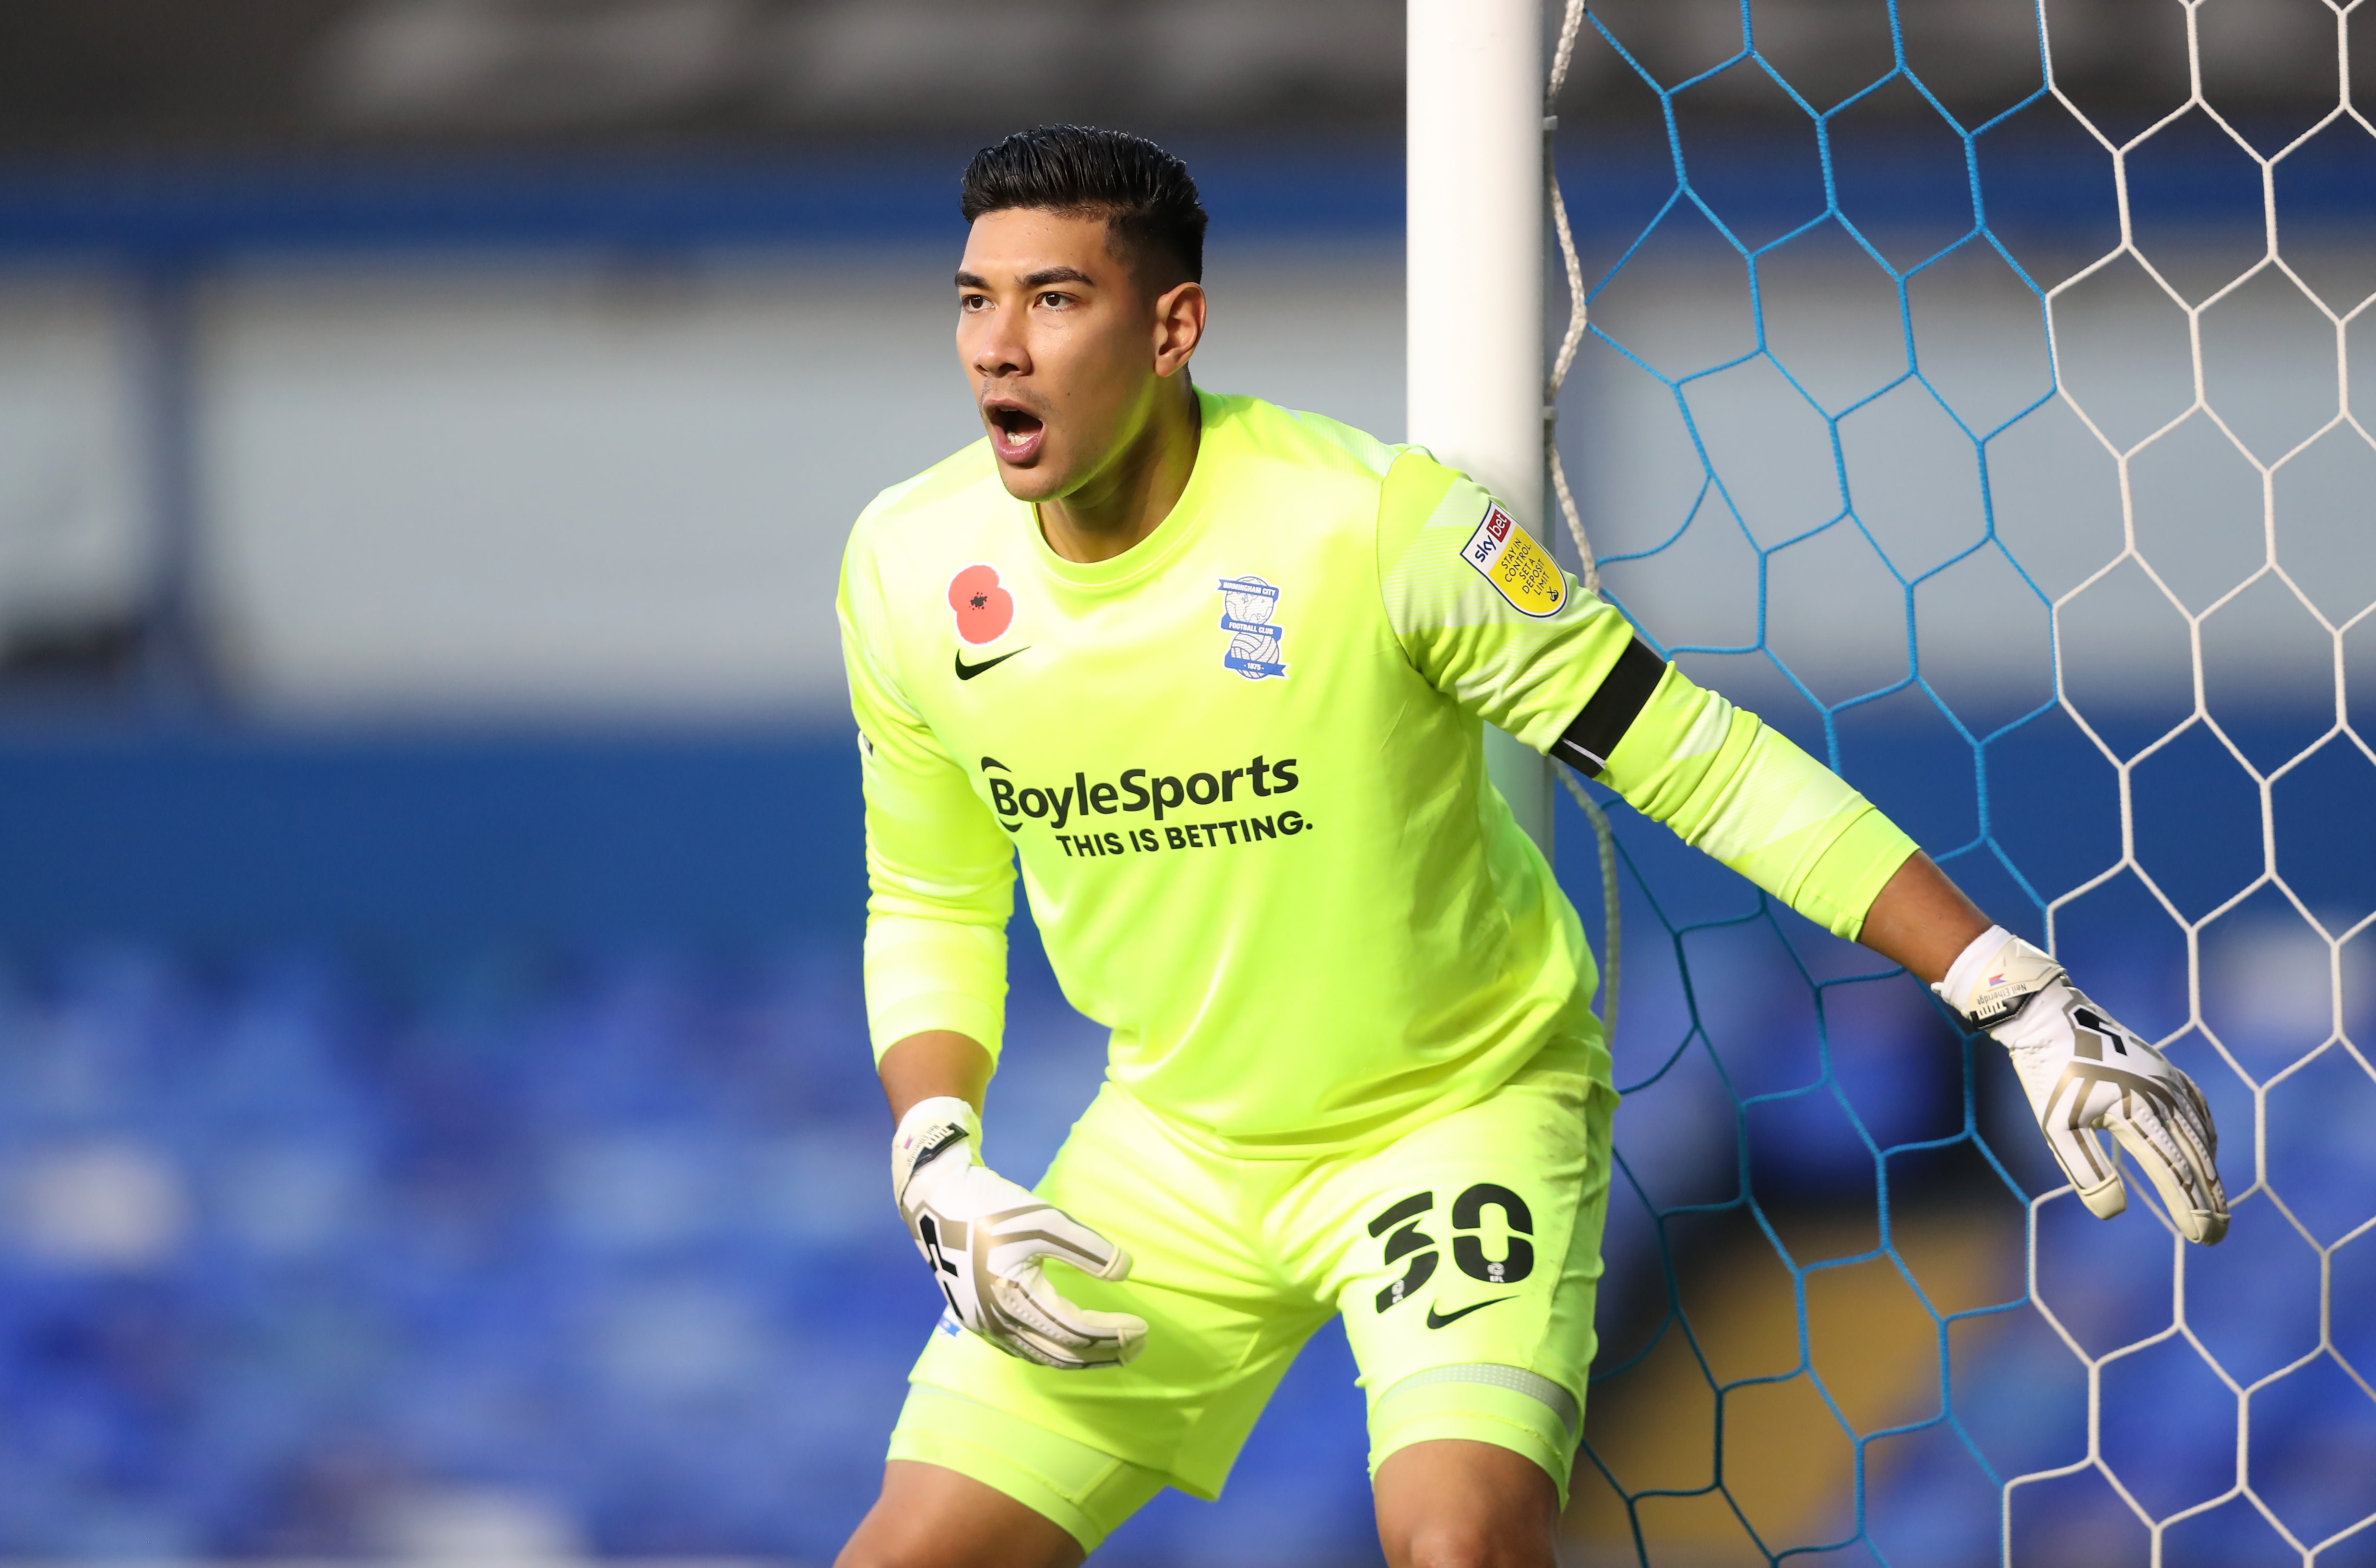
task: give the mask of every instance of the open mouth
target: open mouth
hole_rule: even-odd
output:
[[[1045,434],[1044,421],[1017,407],[992,405],[984,410],[993,432],[993,445],[1003,459],[1023,462],[1037,453]]]

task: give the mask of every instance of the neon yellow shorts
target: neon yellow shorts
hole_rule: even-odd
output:
[[[917,1363],[889,1456],[942,1465],[982,1480],[1062,1524],[1089,1550],[1166,1484],[1207,1500],[1217,1496],[1254,1421],[1302,1343],[1334,1313],[1342,1314],[1368,1401],[1372,1470],[1396,1449],[1434,1438],[1497,1443],[1540,1462],[1565,1498],[1589,1364],[1615,1098],[1598,1043],[1560,1042],[1484,1099],[1384,1146],[1308,1160],[1217,1156],[1109,1084],[1075,1127],[1037,1191],[1130,1249],[1132,1277],[1111,1285],[1051,1264],[1051,1280],[1080,1305],[1136,1313],[1150,1324],[1145,1351],[1128,1367],[1063,1372],[1008,1357],[945,1319]]]

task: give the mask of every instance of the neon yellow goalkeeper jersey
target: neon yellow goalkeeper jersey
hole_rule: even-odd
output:
[[[1001,1050],[1007,921],[1016,861],[1054,971],[1074,1006],[1111,1029],[1110,1077],[1145,1105],[1227,1153],[1305,1156],[1389,1137],[1487,1094],[1556,1037],[1598,1051],[1592,960],[1574,908],[1485,774],[1480,733],[1488,721],[1548,752],[1633,642],[1624,618],[1582,590],[1482,488],[1417,449],[1387,446],[1331,420],[1201,391],[1202,442],[1186,491],[1156,531],[1117,559],[1081,564],[1048,548],[1031,506],[1006,495],[985,441],[882,494],[859,519],[846,555],[838,605],[863,766],[870,898],[865,980],[875,1052],[923,1029],[953,1029]],[[1669,668],[1608,759],[1602,778],[1678,830],[1846,935],[1913,845],[1852,791],[1779,736]]]

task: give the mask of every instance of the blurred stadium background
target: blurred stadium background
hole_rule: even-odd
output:
[[[16,0],[0,12],[0,1558],[826,1561],[870,1496],[905,1367],[937,1312],[882,1193],[883,1118],[869,1069],[856,969],[862,898],[854,772],[829,601],[849,519],[875,491],[971,438],[947,338],[956,174],[971,148],[1023,123],[1118,123],[1189,157],[1215,214],[1206,384],[1312,408],[1396,439],[1402,430],[1401,10],[1392,0]],[[1217,1506],[1165,1498],[1108,1549],[1114,1562],[1328,1565],[1372,1562],[1359,1402],[1340,1335],[1314,1342]],[[1673,528],[1700,462],[1624,367],[1587,354],[1566,402],[1569,468],[1604,554],[1646,549]],[[1591,277],[1607,268],[1674,185],[1656,100],[1604,50],[1581,58],[1560,160]],[[2108,164],[2051,101],[1982,139],[1994,228],[2039,276],[2060,278],[2114,233]],[[1681,133],[1700,190],[1753,244],[1804,220],[1805,117],[1762,77],[1728,72],[1688,97]],[[2006,1475],[2084,1454],[2085,1370],[2031,1319],[1987,1319],[1959,1340],[1968,1424]],[[2138,849],[2195,913],[2259,870],[2258,809],[2225,756],[2178,753],[2139,781]],[[1003,1168],[1036,1170],[1087,1099],[1101,1064],[1026,934],[992,1124]],[[1969,199],[1909,89],[1835,126],[1841,203],[1914,255],[1934,249]],[[2040,886],[2074,885],[2117,855],[2103,768],[2066,726],[1996,773],[2001,833]],[[2090,113],[2133,130],[2189,89],[2180,7],[2131,0],[2057,15],[2058,71]],[[1833,1010],[1833,1053],[1869,1088],[1884,1145],[1922,1133],[1961,1102],[1953,1041],[1909,986]],[[2073,583],[2105,559],[2107,469],[2067,424],[2043,419],[1996,480],[1997,512],[2042,576]],[[2262,246],[2258,172],[2211,139],[2171,135],[2136,187],[2173,267],[2225,279]],[[1919,305],[1926,361],[2004,414],[2044,374],[2035,302],[2002,275],[1949,271]],[[2243,1049],[2297,1054],[2328,1029],[2325,954],[2294,921],[2234,922],[2204,951]],[[2271,134],[2311,122],[2334,34],[2323,6],[2213,1],[2221,102]],[[2300,771],[2278,837],[2293,884],[2344,927],[2376,907],[2370,768],[2356,755]],[[1978,0],[1910,0],[1905,37],[1927,83],[1977,119],[2038,85],[2035,12]],[[2192,701],[2182,624],[2144,593],[2105,592],[2079,632],[2103,723],[2158,734]],[[1722,359],[1741,323],[1738,260],[1686,233],[1596,306],[1629,340]],[[1971,754],[1901,705],[1843,722],[1843,753],[1868,791],[1930,842],[1961,842]],[[2359,145],[2299,158],[2280,182],[2290,257],[2356,301],[2376,287],[2376,166]],[[1733,1418],[1744,1507],[1812,1538],[1845,1526],[1854,1455],[1807,1435],[1822,1413],[1781,1406]],[[1897,1201],[1942,1219],[1914,1261],[1958,1305],[2018,1296],[2021,1211],[1966,1168],[1903,1180]],[[2070,374],[2141,432],[2192,395],[2180,317],[2115,279]],[[1876,1457],[1871,1503],[1888,1562],[1993,1562],[1994,1497],[1948,1455]],[[1859,1423],[1937,1408],[1935,1325],[1889,1293],[1838,1281],[1817,1361],[1855,1360]],[[2185,1019],[2185,954],[2131,889],[2065,919],[2065,949],[2108,1004],[2163,1033]],[[2334,1198],[2335,1235],[2376,1207],[2366,1082],[2305,1078],[2283,1117],[2271,1102],[2271,1167]],[[2308,693],[2298,628],[2275,611],[2228,617],[2212,694],[2239,732],[2291,750],[2334,721]],[[1716,932],[1693,949],[1740,982],[1702,1023],[1745,1084],[1811,1049],[1812,1011],[1779,948]],[[1869,267],[1818,244],[1763,308],[1811,384],[1864,374],[1875,351]],[[1866,688],[1906,630],[1835,611],[1853,562],[1795,561],[1814,576],[1774,584],[1769,636],[1827,700]],[[1755,1144],[1755,1179],[1797,1235],[1862,1235],[1873,1220],[1872,1161],[1842,1129],[1817,1123]],[[1771,1359],[1793,1302],[1738,1226],[1671,1238],[1715,1358]],[[1706,1470],[1713,1405],[1696,1368],[1645,1364],[1595,1403],[1594,1441],[1636,1468]],[[1820,101],[1887,69],[1888,18],[1878,4],[1756,0],[1761,42]],[[2050,690],[2041,625],[2013,636],[1982,587],[1924,631],[1978,711],[2025,712]],[[1756,562],[1719,554],[1657,559],[1610,581],[1667,643],[1738,641]],[[1629,1100],[1621,1134],[1671,1193],[1721,1185],[1745,1159],[1729,1090]],[[2305,1503],[2355,1519],[2376,1451],[2349,1388],[2311,1390],[2268,1449]],[[2156,1420],[2107,1429],[2121,1459],[2182,1503],[2232,1481],[2189,1421],[2232,1431],[2234,1397],[2168,1368]],[[2156,518],[2166,557],[2212,574],[2260,482],[2212,447],[2173,443]],[[2219,318],[2231,405],[2280,432],[2307,419],[2298,312],[2246,297]],[[2193,1277],[2234,1355],[2266,1371],[2299,1353],[2299,1316],[2267,1295],[2301,1263],[2233,1242]],[[2337,592],[2365,603],[2376,574],[2364,453],[2287,480]],[[1663,80],[1704,70],[1738,44],[1740,6],[1644,0],[1595,8]],[[1921,529],[1945,464],[1970,467],[1916,421],[1857,425],[1845,458],[1867,493]],[[1743,505],[1788,509],[1811,481],[1808,441],[1754,390],[1721,430]],[[1669,1300],[1648,1228],[1614,1228],[1603,1334],[1630,1351]],[[2097,1497],[2054,1504],[2029,1562],[2143,1562],[2142,1536]],[[2369,1363],[2370,1242],[2334,1261],[2334,1339]],[[1688,1028],[1688,1000],[1645,958],[1627,997],[1627,1036],[1657,1040]],[[2049,1184],[1996,1063],[1982,1061],[1983,1118],[2032,1190]],[[2143,1331],[2121,1291],[2081,1277],[2065,1315],[2112,1346]],[[1623,1517],[1579,1486],[1575,1546],[1590,1562],[1632,1560]],[[1713,661],[1705,672],[1806,736],[1762,659]],[[2141,1215],[2103,1234],[2167,1302],[2160,1236]],[[2376,1009],[2365,938],[2344,948],[2344,1009],[2358,1028]],[[1737,1562],[1725,1530],[1681,1525],[1665,1562]],[[1595,886],[1588,834],[1572,819],[1561,852],[1573,887]]]

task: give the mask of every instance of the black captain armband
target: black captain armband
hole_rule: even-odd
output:
[[[1665,662],[1637,637],[1631,640],[1590,699],[1552,744],[1549,754],[1591,778],[1598,778],[1619,742],[1649,699],[1665,672]]]

